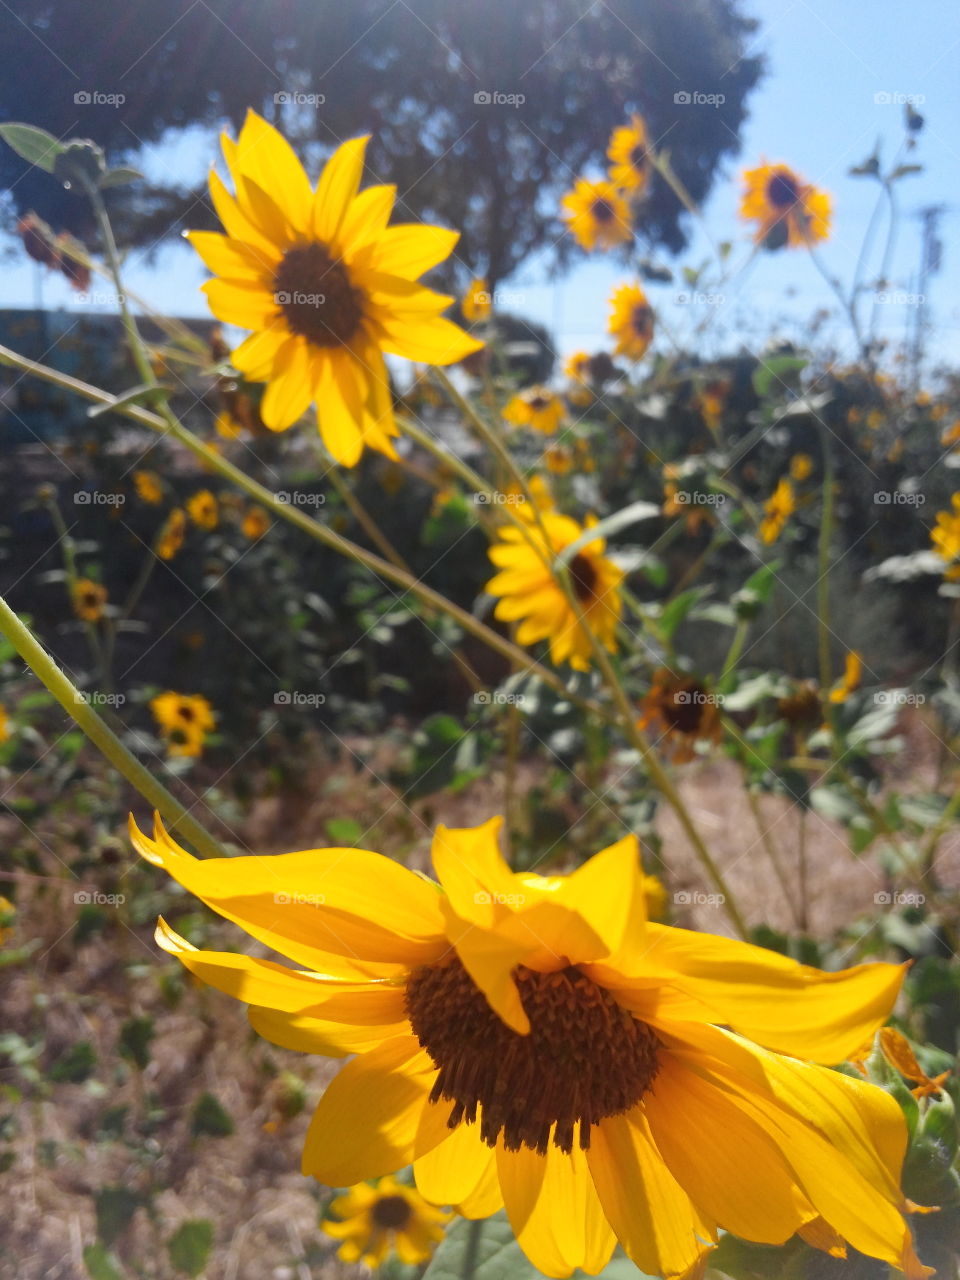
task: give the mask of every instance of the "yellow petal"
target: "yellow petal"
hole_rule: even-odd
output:
[[[224,183],[214,169],[209,172],[209,186],[211,198],[218,216],[228,235],[232,240],[244,243],[255,248],[268,255],[276,254],[277,246],[260,231],[251,219],[240,208],[236,200],[228,191]]]
[[[273,431],[284,431],[303,415],[313,399],[313,384],[311,374],[311,353],[305,340],[299,336],[289,336],[276,352],[273,374],[261,401],[260,412],[264,424]]]
[[[346,1186],[399,1170],[413,1159],[419,1124],[437,1070],[414,1036],[397,1037],[350,1061],[335,1077],[320,1100],[308,1129],[302,1160],[302,1172],[330,1186]],[[436,1142],[442,1140],[443,1131],[437,1131]]]
[[[301,164],[289,143],[280,133],[253,110],[249,109],[237,143],[235,164],[264,191],[276,193],[276,197],[282,201],[284,213],[297,232],[306,233],[309,227],[313,195],[311,185]]]
[[[435,226],[418,224],[400,224],[389,228],[378,238],[371,259],[371,265],[374,269],[412,280],[449,257],[460,237],[458,232]]]
[[[396,195],[396,187],[392,184],[370,186],[359,193],[349,206],[341,225],[338,237],[345,260],[351,262],[355,252],[383,231],[392,211]]]
[[[457,362],[483,347],[483,342],[472,337],[452,322],[441,316],[418,318],[413,321],[405,316],[378,315],[377,322],[380,333],[380,345],[386,352],[412,360],[437,365],[446,365]]]
[[[266,381],[273,369],[277,354],[290,332],[283,317],[279,315],[267,327],[252,334],[231,352],[230,360],[234,367],[253,381]]]
[[[496,1173],[494,1150],[479,1139],[480,1125],[478,1121],[474,1124],[460,1124],[431,1151],[415,1160],[414,1171],[418,1189],[425,1198],[435,1204],[451,1205],[463,1214],[463,1204],[486,1209],[483,1213],[470,1213],[463,1216],[483,1217],[497,1211],[502,1205]],[[491,1196],[491,1184],[497,1190]]]
[[[314,376],[316,380],[316,399],[319,430],[325,446],[338,463],[351,468],[359,461],[363,450],[362,419],[363,411],[356,399],[356,388],[347,364],[349,357],[335,358],[328,351],[314,362]],[[354,396],[354,406],[352,412],[347,397]]]
[[[269,242],[280,251],[298,240],[298,232],[291,222],[286,211],[269,192],[252,179],[242,174],[235,174],[236,197],[239,208]]]
[[[327,162],[319,181],[313,203],[313,233],[317,240],[333,248],[338,241],[338,233],[352,200],[356,197],[363,170],[365,153],[369,135],[349,140],[340,145]]]
[[[403,1021],[384,1024],[360,1025],[280,1011],[270,1008],[251,1006],[248,1010],[248,1019],[255,1032],[271,1043],[293,1051],[337,1058],[368,1051],[384,1041],[409,1032],[409,1025]],[[402,991],[398,991],[401,1001],[399,1016],[403,1018]]]
[[[221,915],[243,927],[251,936],[313,970],[356,979],[393,976],[404,966],[431,962],[446,950],[438,889],[395,862],[376,853],[355,849],[321,849],[289,854],[196,860],[176,844],[158,823],[158,838],[150,841],[131,820],[131,840],[141,856],[165,869],[181,885]]]
[[[215,316],[226,323],[249,329],[260,329],[268,327],[277,316],[278,308],[273,296],[256,284],[245,285],[216,278],[206,282],[200,289],[206,296],[210,309]]]
[[[642,1271],[670,1280],[685,1276],[702,1257],[715,1234],[713,1224],[704,1220],[668,1169],[656,1147],[641,1107],[628,1114],[608,1119],[593,1129],[587,1160],[603,1210],[626,1253]]]
[[[252,280],[260,284],[270,283],[280,260],[279,254],[212,232],[189,232],[186,237],[205,264],[214,274],[229,279]]]

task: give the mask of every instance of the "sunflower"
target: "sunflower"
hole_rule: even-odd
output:
[[[449,256],[459,234],[439,227],[402,224],[387,228],[396,193],[392,185],[373,186],[358,194],[368,137],[348,140],[332,154],[314,190],[287,140],[251,110],[236,142],[223,135],[224,156],[236,190],[232,197],[215,171],[210,176],[211,197],[227,234],[190,233],[191,242],[216,278],[203,286],[211,309],[219,320],[254,331],[232,354],[233,365],[251,380],[268,383],[260,408],[264,423],[275,432],[287,429],[315,402],[324,443],[338,463],[356,465],[365,444],[395,457],[391,438],[397,436],[384,352],[433,364],[454,364],[483,345],[440,314],[453,300],[422,287],[416,278]]]
[[[640,360],[648,349],[654,334],[654,317],[644,290],[637,284],[625,284],[616,289],[610,299],[611,311],[608,322],[608,332],[617,339],[614,355],[623,355],[632,360]]]
[[[12,736],[10,715],[5,707],[0,704],[0,744],[6,741]]]
[[[215,727],[215,717],[209,701],[201,695],[184,695],[169,690],[151,699],[150,708],[166,742],[170,756],[194,757],[201,754],[207,735]]]
[[[614,185],[634,197],[642,196],[649,181],[651,169],[651,156],[646,128],[643,120],[639,115],[633,114],[629,125],[619,126],[612,133],[606,155],[610,161],[609,178]]]
[[[615,632],[621,616],[621,570],[603,555],[607,543],[601,537],[585,545],[572,559],[568,568],[571,587],[580,609],[579,618],[550,567],[550,561],[585,532],[576,520],[552,511],[543,511],[541,518],[548,542],[532,519],[527,531],[508,525],[499,531],[500,541],[489,549],[490,560],[501,570],[485,585],[487,593],[500,597],[494,615],[504,622],[520,621],[515,638],[520,645],[530,645],[549,638],[551,660],[558,665],[567,660],[575,670],[589,670],[592,648],[586,627],[610,653],[616,650]],[[586,529],[596,522],[591,518],[587,520]]]
[[[797,453],[791,457],[789,465],[790,478],[800,484],[811,476],[814,468],[813,458],[809,454],[803,453]]]
[[[951,496],[952,511],[939,511],[936,516],[936,524],[930,535],[935,551],[946,563],[945,578],[950,581],[960,580],[960,491]]]
[[[549,434],[555,432],[562,422],[565,415],[563,400],[548,388],[541,386],[533,386],[514,396],[505,407],[502,415],[505,420],[516,426],[525,426]]]
[[[547,447],[543,455],[543,462],[546,469],[550,474],[560,476],[568,474],[574,469],[574,457],[570,448],[564,445],[552,444]]]
[[[200,951],[159,920],[156,940],[198,979],[247,1003],[252,1028],[281,1048],[350,1059],[321,1097],[307,1134],[301,1169],[328,1186],[351,1186],[413,1164],[418,1191],[429,1201],[478,1219],[505,1208],[522,1249],[543,1275],[566,1278],[576,1266],[594,1275],[607,1264],[617,1239],[642,1271],[674,1279],[698,1270],[720,1228],[752,1241],[779,1245],[797,1233],[835,1255],[847,1244],[920,1280],[928,1273],[915,1256],[899,1181],[908,1136],[901,1110],[886,1091],[823,1065],[841,1062],[887,1019],[902,982],[904,967],[876,963],[827,974],[751,944],[647,922],[637,839],[629,834],[567,876],[511,872],[498,850],[499,817],[475,829],[438,829],[431,854],[439,885],[374,852],[337,848],[269,856],[195,860],[157,824],[153,840],[130,824],[135,848],[201,900],[297,967],[233,951]]]
[[[587,383],[590,378],[590,367],[592,358],[588,352],[578,351],[573,353],[568,357],[564,366],[565,376],[575,383]]]
[[[153,470],[135,470],[132,477],[138,497],[143,501],[151,505],[159,505],[163,499],[163,486],[159,476]]]
[[[172,508],[157,538],[156,549],[157,554],[161,559],[172,560],[182,547],[184,542],[187,528],[187,515],[181,508]]]
[[[756,241],[771,250],[787,247],[805,247],[827,238],[830,230],[831,205],[830,196],[808,184],[787,166],[762,164],[758,168],[745,171],[744,178],[746,185],[739,212],[742,219],[757,221]]]
[[[940,437],[940,443],[945,447],[952,448],[960,443],[960,419],[956,419],[949,428],[945,428]]]
[[[491,296],[487,287],[487,282],[482,278],[475,278],[470,283],[461,302],[461,309],[464,319],[470,324],[482,322],[488,319],[491,313]]]
[[[776,704],[777,714],[795,730],[810,729],[820,721],[822,712],[819,686],[812,680],[805,680],[790,686],[790,691],[778,698]]]
[[[836,704],[845,702],[849,697],[861,684],[863,672],[863,663],[862,658],[858,651],[852,650],[847,653],[845,659],[844,676],[830,689],[829,696],[830,702]]]
[[[75,581],[72,591],[72,599],[74,611],[77,617],[84,621],[91,622],[97,622],[102,618],[104,609],[108,596],[107,587],[86,578],[82,578]]]
[[[793,487],[789,479],[784,477],[780,479],[774,492],[764,503],[764,517],[760,523],[759,529],[760,539],[769,546],[779,538],[789,518],[796,510],[796,501]]]
[[[363,1181],[331,1201],[329,1208],[341,1221],[324,1219],[321,1225],[326,1234],[344,1242],[336,1253],[346,1263],[361,1262],[372,1269],[380,1266],[394,1249],[401,1263],[420,1264],[428,1262],[437,1244],[443,1239],[445,1226],[454,1216],[429,1204],[417,1190],[388,1175],[372,1185]]]
[[[633,239],[629,206],[617,186],[607,181],[593,182],[581,178],[576,181],[574,189],[563,196],[561,202],[569,229],[581,246],[588,251],[596,249],[608,250]]]
[[[720,699],[699,679],[661,667],[654,671],[650,689],[642,701],[638,727],[651,730],[660,736],[660,741],[677,763],[686,763],[694,758],[698,744],[716,744],[723,734],[719,714]]]
[[[241,531],[244,537],[251,541],[255,541],[261,538],[269,531],[271,524],[268,513],[263,507],[253,505],[245,512],[241,524]]]
[[[186,507],[189,517],[197,527],[209,531],[216,529],[219,519],[219,508],[216,496],[209,490],[201,490],[194,494],[187,500]]]

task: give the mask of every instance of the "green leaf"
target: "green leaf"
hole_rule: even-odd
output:
[[[98,186],[102,189],[118,186],[144,179],[144,174],[132,167],[121,166],[103,173],[98,182]]]
[[[638,501],[609,516],[585,531],[558,555],[557,562],[560,566],[567,567],[575,556],[597,538],[605,538],[638,521],[661,516],[661,507],[657,504],[644,501]]]
[[[153,1018],[145,1017],[133,1017],[125,1021],[121,1028],[118,1045],[120,1054],[135,1064],[139,1069],[144,1070],[150,1062],[150,1045],[155,1033]]]
[[[198,1277],[206,1266],[212,1249],[214,1236],[212,1223],[207,1219],[184,1221],[167,1243],[168,1251],[172,1265],[177,1270],[191,1277]]]
[[[658,620],[658,628],[666,639],[672,639],[677,629],[705,592],[703,588],[692,588],[680,593],[665,605]]]
[[[135,1212],[142,1205],[142,1198],[125,1186],[115,1185],[102,1188],[95,1196],[95,1205],[98,1239],[106,1246],[113,1244],[128,1228]]]
[[[160,390],[155,384],[140,384],[112,398],[107,402],[98,404],[87,410],[87,417],[92,420],[117,409],[139,403],[150,403],[156,399]]]
[[[118,1270],[106,1248],[100,1243],[96,1243],[83,1248],[83,1261],[91,1280],[123,1280],[122,1273]]]
[[[19,123],[0,124],[0,135],[14,151],[29,163],[52,174],[57,157],[63,152],[64,147],[52,134],[38,127]]]
[[[351,818],[333,818],[325,822],[325,830],[330,839],[340,846],[348,847],[355,846],[363,834],[363,830],[359,822]]]
[[[526,1257],[517,1243],[504,1212],[500,1211],[492,1217],[481,1221],[456,1220],[446,1233],[424,1275],[423,1280],[460,1280],[467,1275],[472,1280],[539,1280],[541,1274]],[[598,1274],[606,1280],[650,1280],[618,1249],[608,1265]],[[573,1276],[578,1277],[583,1274],[577,1270]]]
[[[752,380],[754,389],[757,395],[762,398],[766,397],[774,387],[775,383],[782,387],[789,375],[803,370],[808,362],[805,357],[783,354],[764,360],[754,372]]]
[[[234,1131],[234,1123],[219,1101],[210,1092],[204,1092],[197,1101],[193,1113],[191,1128],[194,1136],[210,1136],[221,1137],[230,1136]]]

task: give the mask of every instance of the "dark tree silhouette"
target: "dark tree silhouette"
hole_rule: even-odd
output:
[[[670,150],[675,169],[695,199],[705,197],[720,161],[736,153],[747,96],[762,74],[761,60],[748,50],[756,24],[741,14],[737,0],[551,0],[522,5],[506,0],[454,4],[447,0],[240,0],[83,0],[10,0],[0,8],[0,40],[6,72],[0,80],[0,119],[36,123],[58,136],[90,136],[106,148],[112,161],[135,162],[138,147],[191,124],[239,123],[250,104],[285,126],[316,166],[338,140],[370,130],[370,175],[398,184],[400,216],[432,218],[461,229],[456,275],[478,270],[496,283],[536,253],[543,265],[564,264],[575,250],[558,217],[558,198],[584,167],[603,163],[608,133],[634,108],[645,116],[654,142]],[[172,184],[118,189],[110,195],[125,241],[146,246],[183,228],[216,225],[205,197]],[[15,213],[33,208],[56,228],[91,235],[83,203],[0,145],[0,182]],[[683,211],[667,186],[656,180],[644,213],[643,236],[673,252],[684,246]],[[697,94],[722,98],[716,106],[695,100]]]

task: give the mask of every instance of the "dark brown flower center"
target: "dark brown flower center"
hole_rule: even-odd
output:
[[[579,1146],[589,1148],[592,1127],[606,1118],[629,1111],[643,1098],[657,1075],[659,1040],[651,1028],[636,1019],[574,965],[548,974],[518,966],[513,975],[532,1029],[526,1036],[513,1031],[494,1012],[457,957],[447,965],[422,967],[411,974],[406,987],[406,1006],[413,1030],[439,1070],[430,1101],[449,1100],[453,1105],[448,1122],[451,1128],[479,1120],[481,1140],[493,1148],[500,1136],[507,1151],[527,1147],[545,1155],[551,1141],[564,1152],[572,1151],[575,1129],[579,1128]]]
[[[664,702],[663,711],[664,717],[670,729],[684,734],[695,734],[700,727],[709,700],[705,687],[697,682],[686,682],[671,693]]]
[[[317,345],[327,347],[345,345],[355,336],[363,318],[363,294],[351,284],[347,269],[341,260],[332,258],[327,249],[319,242],[286,251],[274,277],[274,297],[291,330]]]
[[[194,709],[188,704],[181,704],[177,710],[177,714],[180,719],[188,723],[192,722],[195,717]]]
[[[631,320],[632,325],[638,336],[645,338],[650,334],[651,328],[651,318],[652,314],[650,308],[647,304],[640,304],[633,308]]]
[[[529,404],[530,408],[536,411],[541,411],[549,407],[551,403],[551,399],[543,395],[535,395],[529,399]]]
[[[608,224],[616,220],[616,213],[612,205],[607,201],[603,199],[599,199],[594,202],[592,208],[592,214],[595,220],[600,223]]]
[[[578,600],[582,603],[586,603],[593,598],[597,584],[597,571],[589,557],[582,553],[578,553],[572,559],[569,566],[569,570],[572,588]]]
[[[647,167],[649,158],[647,148],[642,143],[635,146],[630,155],[630,163],[633,168],[641,173],[645,172]]]
[[[770,203],[778,209],[788,209],[797,203],[799,199],[799,190],[797,182],[792,175],[785,173],[777,173],[768,182],[767,193]]]
[[[389,1230],[402,1230],[408,1226],[412,1215],[412,1210],[408,1201],[402,1195],[387,1195],[380,1197],[375,1201],[371,1211],[371,1216],[375,1225],[381,1228]]]

